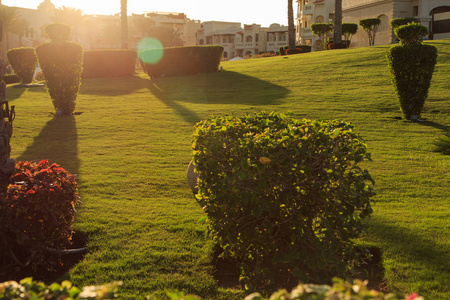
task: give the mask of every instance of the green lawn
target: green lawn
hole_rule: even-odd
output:
[[[246,292],[219,287],[213,277],[211,258],[213,245],[205,236],[206,226],[196,221],[204,215],[186,184],[186,169],[191,157],[191,137],[195,123],[212,115],[227,114],[241,115],[261,111],[291,112],[298,118],[340,119],[354,123],[357,130],[366,140],[374,162],[364,164],[375,179],[374,215],[366,222],[367,232],[358,243],[381,248],[385,279],[391,291],[403,294],[416,292],[430,299],[450,299],[450,156],[434,152],[433,142],[450,129],[450,40],[429,42],[439,48],[439,57],[429,94],[422,116],[427,122],[413,123],[403,119],[390,81],[385,55],[388,46],[316,52],[291,56],[227,62],[222,63],[223,72],[186,77],[151,80],[143,74],[123,79],[83,79],[75,116],[53,118],[53,105],[44,88],[16,88],[8,85],[7,98],[17,108],[12,141],[12,157],[19,161],[48,159],[61,165],[78,178],[81,201],[74,226],[76,230],[87,235],[87,255],[65,276],[78,286],[106,283],[117,280],[124,281],[120,293],[125,299],[141,299],[150,293],[162,298],[167,289],[196,294],[208,299],[242,299]]]

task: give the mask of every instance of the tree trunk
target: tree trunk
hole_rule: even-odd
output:
[[[293,0],[288,0],[288,35],[289,49],[290,51],[294,51],[295,49],[295,43],[296,39],[295,36],[294,17],[293,4]]]
[[[128,47],[128,32],[127,13],[127,0],[121,0],[121,45],[122,49],[127,49]]]
[[[335,12],[334,29],[333,42],[337,44],[343,43],[342,42],[342,0],[335,0]]]

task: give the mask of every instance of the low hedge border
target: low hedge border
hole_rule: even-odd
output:
[[[82,78],[102,78],[125,77],[133,76],[137,59],[137,52],[133,50],[114,49],[112,50],[97,50],[85,51],[84,54]]]

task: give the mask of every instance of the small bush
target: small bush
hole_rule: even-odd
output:
[[[390,71],[390,76],[396,92],[401,108],[406,119],[417,119],[420,115],[428,94],[429,89],[437,58],[437,50],[434,46],[422,44],[421,39],[426,32],[426,27],[418,24],[409,24],[398,27],[394,31],[400,40],[399,45],[394,46],[389,49],[386,54]]]
[[[433,150],[436,152],[440,152],[446,155],[450,155],[450,132],[446,132],[443,136],[439,137],[434,143],[434,145],[437,147]]]
[[[68,115],[72,115],[75,109],[76,104],[76,100],[81,82],[81,76],[83,56],[83,48],[78,44],[66,41],[67,36],[67,28],[70,33],[70,27],[59,24],[51,24],[46,27],[48,34],[55,39],[40,45],[36,48],[37,56],[45,78],[46,86],[51,98],[57,114]]]
[[[405,17],[403,18],[395,18],[390,21],[390,25],[392,29],[398,28],[399,27],[403,25],[406,25],[410,23],[414,23],[418,21],[414,18],[409,17]]]
[[[309,45],[297,45],[295,46],[297,51],[296,53],[302,53],[311,52],[312,47]],[[286,55],[286,51],[289,50],[289,46],[284,46],[279,48],[280,54],[281,55]]]
[[[141,60],[141,64],[146,74],[153,78],[164,76],[183,76],[214,72],[218,71],[219,66],[224,50],[223,46],[190,46],[188,47],[184,47],[164,48],[162,59],[154,64],[146,63]],[[152,53],[161,51],[161,49],[153,49],[151,50],[146,50],[139,53],[139,56],[145,55],[152,56]]]
[[[351,240],[362,231],[361,220],[372,212],[369,198],[373,195],[371,187],[365,183],[372,180],[368,172],[357,165],[365,159],[369,159],[365,143],[353,130],[353,125],[337,121],[330,122],[292,119],[276,113],[263,113],[241,118],[230,116],[213,118],[199,123],[195,126],[193,149],[193,159],[198,176],[199,200],[208,216],[209,229],[226,255],[232,257],[240,264],[242,280],[250,290],[256,287],[266,288],[291,283],[327,280],[336,275],[345,273],[360,259]]]
[[[5,83],[7,84],[20,83],[21,81],[21,80],[17,74],[6,74],[4,78]]]
[[[59,23],[54,23],[47,25],[45,28],[45,32],[50,39],[51,41],[58,42],[64,42],[69,40],[71,35],[71,28],[67,24]]]
[[[20,280],[20,284],[14,281],[8,281],[0,284],[0,299],[29,299],[38,300],[57,299],[61,300],[66,299],[74,300],[83,299],[114,299],[118,298],[117,292],[119,286],[123,283],[119,282],[115,282],[110,284],[99,286],[87,286],[82,289],[73,286],[71,282],[67,281],[63,281],[61,284],[55,283],[48,285],[42,282],[33,281],[31,277]]]
[[[35,48],[29,47],[23,47],[21,48],[10,49],[7,53],[8,60],[11,66],[15,72],[20,78],[22,83],[27,84],[32,82],[37,63],[37,59],[36,55]]]
[[[363,19],[359,20],[359,24],[368,34],[369,42],[369,46],[373,46],[375,42],[375,39],[378,26],[381,24],[381,20],[377,18],[366,18],[368,19]]]
[[[347,49],[350,45],[351,39],[353,35],[357,33],[358,27],[359,26],[355,23],[343,23],[342,26],[342,34],[347,44]]]
[[[328,50],[339,49],[343,49],[348,48],[348,44],[345,42],[341,42],[343,43],[329,43],[328,46]]]
[[[97,78],[120,77],[129,77],[134,74],[137,57],[137,51],[131,50],[114,49],[116,50],[100,50],[84,51],[82,78]]]
[[[67,249],[71,244],[72,232],[72,224],[75,212],[75,206],[78,202],[77,184],[74,177],[66,172],[63,168],[56,164],[49,165],[48,161],[44,160],[38,163],[22,162],[16,163],[16,173],[12,177],[5,196],[0,198],[0,221],[2,228],[0,235],[2,242],[0,246],[10,259],[18,264],[37,266],[42,265],[51,269],[60,262],[47,249]]]
[[[412,44],[416,43],[417,44],[421,43],[421,42],[423,38],[424,37],[428,35],[428,31],[427,27],[417,23],[410,23],[412,24],[403,25],[398,27],[394,29],[394,32],[397,37],[400,41],[400,44],[406,45],[407,44]]]

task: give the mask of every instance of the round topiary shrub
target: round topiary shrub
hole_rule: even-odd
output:
[[[74,177],[57,164],[50,165],[46,159],[38,163],[22,162],[16,163],[16,172],[11,178],[11,183],[8,187],[5,195],[0,196],[0,221],[2,229],[0,233],[0,248],[5,255],[0,260],[7,258],[3,263],[11,263],[22,266],[43,266],[49,269],[56,267],[60,261],[53,250],[70,248],[73,233],[72,226],[75,213],[75,206],[78,202],[77,184]]]
[[[34,74],[36,67],[37,63],[37,59],[36,55],[35,48],[31,47],[24,47],[20,48],[10,49],[7,53],[7,57],[9,62],[11,66],[15,72],[20,78],[22,83],[27,84],[32,83]]]
[[[193,159],[198,177],[198,199],[207,215],[210,233],[224,251],[224,255],[234,258],[240,265],[241,279],[248,289],[258,288],[265,289],[312,281],[319,282],[327,281],[333,276],[343,275],[361,260],[351,239],[358,236],[362,230],[361,220],[372,213],[370,197],[374,194],[367,182],[373,182],[368,172],[359,166],[362,161],[370,158],[363,139],[355,133],[351,124],[338,121],[327,122],[323,121],[298,120],[275,113],[262,113],[243,117],[226,116],[213,118],[198,123],[195,127],[193,146]]]
[[[437,58],[437,51],[436,47],[429,45],[424,45],[421,39],[429,33],[425,26],[415,23],[410,24],[401,26],[395,29],[394,32],[400,41],[398,45],[391,47],[386,54],[390,71],[390,76],[396,92],[401,108],[406,119],[411,120],[415,120],[419,119],[421,113],[428,93]]]
[[[72,115],[75,109],[76,104],[76,100],[81,82],[81,77],[83,57],[83,48],[78,44],[67,41],[70,35],[70,26],[63,24],[55,23],[46,26],[46,32],[52,40],[51,42],[43,43],[36,48],[36,52],[45,78],[46,86],[51,98],[57,114],[60,115]]]

